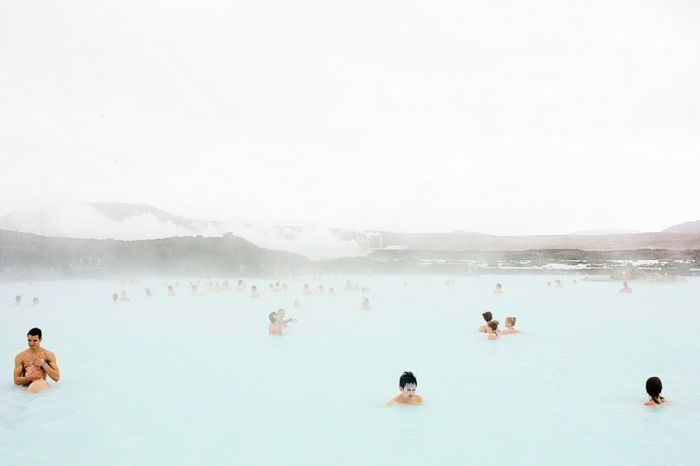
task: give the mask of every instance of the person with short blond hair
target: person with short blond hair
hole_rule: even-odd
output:
[[[514,328],[517,319],[513,316],[510,316],[505,319],[505,325],[506,329],[501,331],[501,334],[511,334],[520,333],[520,331]]]

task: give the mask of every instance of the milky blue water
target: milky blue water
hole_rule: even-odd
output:
[[[188,278],[181,278],[177,298],[167,298],[163,278],[141,277],[138,285],[92,280],[0,284],[0,460],[5,465],[303,465],[590,465],[700,465],[700,376],[697,359],[700,349],[700,279],[681,284],[631,283],[634,294],[619,294],[620,283],[573,282],[574,277],[508,275],[473,278],[436,276],[351,276],[352,280],[371,289],[368,293],[343,291],[345,276],[307,277],[308,284],[335,286],[339,296],[302,297],[303,280],[287,280],[289,292],[267,291],[268,280],[246,279],[263,290],[258,300],[234,291],[194,297],[187,292]],[[44,331],[43,346],[55,352],[63,377],[47,391],[33,396],[12,384],[13,356],[26,347],[26,331],[36,325]],[[476,331],[487,308],[503,323],[507,315],[515,315],[522,333],[491,341]],[[415,372],[424,406],[383,406],[398,390],[398,379],[404,369]],[[283,306],[297,320],[282,338],[267,335],[268,312]],[[645,409],[644,380],[653,375],[661,377],[668,406]],[[42,299],[39,306],[12,306],[15,294]],[[133,301],[118,305],[111,304],[111,294],[126,289]],[[561,278],[563,288],[547,288],[546,281]],[[374,309],[359,310],[365,294]],[[503,283],[504,295],[492,294],[496,282]],[[148,285],[156,295],[147,299],[142,290]]]

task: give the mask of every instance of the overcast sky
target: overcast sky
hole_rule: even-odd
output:
[[[498,234],[542,234],[617,228],[655,231],[679,222],[700,219],[700,84],[700,2],[694,1],[390,1],[139,1],[1,0],[0,29],[0,214],[65,201],[143,202],[186,217],[270,223],[416,231],[466,230]]]

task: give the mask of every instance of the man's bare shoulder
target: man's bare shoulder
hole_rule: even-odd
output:
[[[23,350],[16,355],[15,360],[25,360],[27,356],[29,351],[27,350]]]

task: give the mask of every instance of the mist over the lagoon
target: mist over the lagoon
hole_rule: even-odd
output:
[[[5,6],[0,31],[0,102],[0,155],[6,175],[0,187],[0,215],[63,201],[145,203],[186,217],[268,225],[293,225],[414,232],[469,231],[496,234],[553,234],[590,230],[627,229],[653,231],[700,217],[695,201],[700,142],[699,92],[700,14],[696,2],[589,2],[579,5],[551,1],[538,3],[438,2],[429,7],[393,1],[349,4],[262,2],[251,4],[177,2],[164,8],[159,2],[143,1],[129,5],[79,1],[14,3]]]

